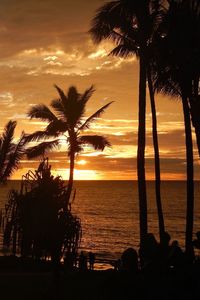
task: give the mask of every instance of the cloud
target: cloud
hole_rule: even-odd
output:
[[[82,171],[86,170],[90,170],[91,172],[95,172],[95,174],[101,174],[102,178],[111,179],[126,179],[133,180],[137,179],[137,171],[136,158],[130,157],[117,157],[113,158],[101,153],[101,155],[95,156],[87,156],[79,155],[77,162],[83,160],[87,163],[81,164],[76,163],[75,166],[76,170]],[[182,180],[186,178],[186,170],[185,159],[181,158],[161,158],[161,180]],[[69,162],[65,152],[53,152],[48,155],[50,163],[52,166],[52,170],[65,170],[64,173],[67,179],[69,172]],[[154,180],[154,162],[153,158],[147,158],[146,162],[147,180]],[[33,160],[29,161],[25,160],[21,164],[21,170],[36,169],[38,165],[38,160]],[[196,179],[200,179],[200,173],[198,169],[198,161],[195,161],[196,175]]]
[[[42,48],[48,50],[53,47],[62,49],[67,53],[73,52],[77,47],[78,44],[90,59],[96,57],[94,45],[92,53],[90,49],[93,44],[89,36],[88,31],[90,27],[90,22],[95,13],[96,9],[103,4],[102,0],[85,1],[79,0],[72,1],[66,0],[41,0],[40,2],[32,0],[27,1],[23,0],[19,0],[17,1],[1,1],[0,20],[0,37],[1,57],[12,57],[21,52],[28,51],[33,53],[32,49],[37,49]]]
[[[76,45],[73,49],[65,51],[61,48],[57,48],[56,45],[52,47],[47,49],[41,48],[26,49],[9,58],[8,57],[1,60],[0,65],[2,67],[6,67],[10,69],[16,68],[27,75],[32,76],[39,76],[43,74],[48,74],[64,76],[75,75],[83,76],[87,76],[93,73],[99,72],[101,70],[105,70],[109,71],[120,68],[124,65],[131,63],[136,59],[133,58],[129,59],[125,59],[113,57],[104,58],[108,56],[109,50],[106,50],[103,46],[99,46],[97,49],[89,43],[86,43],[85,48],[81,45]]]
[[[3,105],[10,107],[13,107],[14,106],[13,99],[13,94],[9,92],[1,92],[0,95],[0,104]]]
[[[99,6],[100,2],[96,0],[92,1],[84,1],[48,0],[35,1],[33,0],[26,1],[22,0],[16,1],[1,1],[0,22],[0,44],[2,52],[1,55],[10,56],[18,52],[28,49],[51,46],[53,44],[64,45],[67,49],[79,39],[80,40],[81,36],[87,32],[89,27],[89,23],[96,8]]]

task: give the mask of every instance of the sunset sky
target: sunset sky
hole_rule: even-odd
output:
[[[86,115],[91,114],[110,101],[115,101],[100,118],[93,125],[88,133],[105,135],[110,141],[113,147],[102,152],[95,152],[88,149],[77,158],[75,174],[75,179],[136,179],[136,164],[138,113],[138,64],[135,57],[124,59],[110,57],[108,54],[112,47],[110,43],[104,43],[98,46],[93,44],[88,33],[90,22],[95,13],[96,9],[105,2],[101,0],[0,0],[0,7],[0,131],[10,119],[17,120],[16,138],[23,130],[28,133],[44,128],[45,124],[36,120],[30,121],[25,115],[32,105],[40,103],[49,104],[51,100],[57,98],[57,94],[53,85],[57,83],[64,91],[74,84],[81,93],[93,83],[96,90],[88,104]],[[156,99],[161,160],[162,179],[185,179],[185,154],[182,109],[181,102],[158,95]],[[54,173],[60,175],[64,178],[68,178],[68,158],[63,144],[60,150],[49,155]],[[154,166],[151,131],[151,116],[149,106],[149,99],[147,99],[147,138],[146,161],[147,179],[154,179]],[[31,168],[35,169],[37,165],[37,160],[28,161],[24,159],[13,178],[19,178]],[[196,146],[195,142],[195,171],[196,179],[200,179]]]

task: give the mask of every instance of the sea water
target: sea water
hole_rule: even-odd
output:
[[[72,212],[78,216],[81,220],[83,234],[82,236],[81,249],[85,251],[94,251],[100,258],[114,259],[119,258],[120,254],[128,247],[133,247],[137,249],[139,245],[139,222],[138,218],[139,214],[138,204],[137,181],[77,181],[73,184],[76,189],[76,196],[72,206]],[[185,229],[186,203],[186,183],[183,181],[163,181],[161,187],[163,208],[166,230],[171,236],[171,240],[177,239],[183,248],[184,247]],[[158,222],[156,206],[154,183],[153,181],[147,181],[147,188],[148,212],[148,220],[149,232],[154,233],[158,238]],[[195,182],[195,198],[194,221],[194,233],[200,229],[200,182]],[[20,187],[20,181],[9,181],[7,185],[0,187],[0,209],[4,207],[9,190],[12,188],[16,189]]]

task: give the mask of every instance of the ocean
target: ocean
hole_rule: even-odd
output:
[[[81,220],[83,233],[81,245],[81,250],[96,252],[100,258],[117,259],[126,248],[131,247],[138,248],[139,244],[138,198],[137,191],[137,181],[76,181],[74,185],[76,189],[76,195],[75,200],[72,205],[72,210]],[[162,199],[166,230],[170,233],[172,240],[177,239],[183,248],[184,246],[185,223],[186,205],[186,183],[183,181],[163,181],[161,190],[162,192]],[[154,181],[147,181],[148,208],[148,216],[149,232],[154,233],[158,238],[158,224],[155,198]],[[195,182],[195,202],[194,225],[194,233],[200,229],[200,182]],[[9,190],[12,188],[19,188],[21,182],[17,181],[9,181],[6,186],[1,186],[0,191],[0,209],[4,208]]]

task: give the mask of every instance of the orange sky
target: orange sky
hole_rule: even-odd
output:
[[[137,122],[138,108],[138,65],[134,56],[124,60],[107,56],[112,45],[105,43],[98,46],[93,44],[88,33],[90,21],[96,10],[104,1],[96,0],[42,0],[38,1],[32,0],[24,0],[10,1],[0,1],[0,101],[1,105],[0,116],[0,131],[9,119],[17,120],[17,137],[23,129],[28,133],[44,128],[44,124],[35,120],[31,121],[27,119],[26,114],[32,105],[39,103],[49,104],[51,100],[57,97],[56,91],[52,85],[56,84],[66,91],[70,85],[75,85],[81,93],[92,84],[95,84],[96,91],[88,104],[86,116],[91,114],[103,105],[110,101],[115,101],[101,118],[91,127],[90,132],[107,136],[113,147],[102,152],[94,152],[88,149],[77,158],[75,174],[75,179],[136,179]],[[183,124],[181,103],[158,95],[157,100],[157,107],[162,179],[185,179],[185,156]],[[67,178],[68,174],[68,159],[64,146],[58,151],[50,155],[54,172]],[[153,154],[151,138],[151,116],[148,104],[147,111],[147,134],[146,167],[148,179],[153,179]],[[19,170],[14,174],[14,178],[19,178],[30,169],[36,167],[36,161],[28,161],[24,159],[21,164]],[[195,142],[195,163],[196,179],[200,179],[200,175]]]

